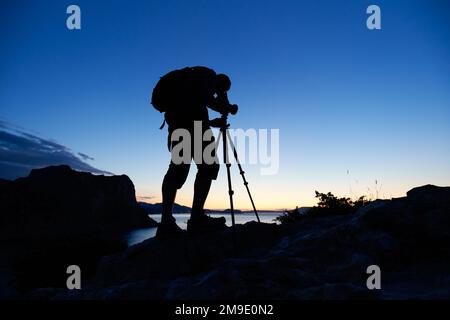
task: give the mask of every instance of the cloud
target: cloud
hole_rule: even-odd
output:
[[[82,153],[74,154],[69,148],[49,139],[44,139],[32,134],[28,133],[22,128],[0,120],[0,178],[7,179],[14,179],[20,177],[27,176],[31,169],[44,167],[52,165],[58,165],[65,164],[70,166],[75,170],[91,172],[97,174],[111,174],[110,172],[104,171],[93,167],[84,161],[89,160],[93,160],[93,158]]]
[[[87,160],[91,160],[91,161],[95,160],[94,158],[87,155],[83,153],[78,153],[78,154],[82,159],[82,160],[86,161]]]
[[[135,196],[140,200],[150,200],[155,199],[155,196]]]

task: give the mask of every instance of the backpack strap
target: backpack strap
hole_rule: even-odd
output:
[[[166,119],[165,118],[162,124],[159,129],[162,130],[164,127],[166,123]]]

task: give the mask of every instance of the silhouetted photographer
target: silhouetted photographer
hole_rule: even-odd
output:
[[[152,105],[159,111],[164,113],[164,122],[161,129],[168,123],[168,148],[172,155],[171,162],[162,184],[162,195],[163,205],[161,222],[157,231],[157,237],[173,236],[185,232],[178,227],[172,214],[173,205],[175,201],[177,190],[181,188],[187,179],[192,159],[196,164],[198,169],[194,185],[194,195],[191,215],[187,226],[188,232],[200,232],[221,229],[225,227],[225,217],[215,218],[207,216],[204,212],[204,205],[211,186],[212,180],[216,180],[220,166],[213,149],[213,156],[217,159],[211,163],[200,160],[194,156],[196,150],[201,150],[203,156],[206,147],[215,141],[210,127],[226,128],[227,124],[227,114],[237,114],[238,107],[229,103],[227,93],[230,89],[231,83],[229,77],[223,74],[217,74],[211,69],[199,66],[200,67],[189,67],[168,73],[159,80],[152,93]],[[194,137],[194,124],[200,123],[203,137],[206,133],[212,137],[210,141],[194,141],[191,146],[191,150],[188,162],[178,163],[174,160],[174,149],[182,140],[173,139],[174,132],[178,129],[185,129]],[[209,120],[208,108],[221,113],[223,117]]]

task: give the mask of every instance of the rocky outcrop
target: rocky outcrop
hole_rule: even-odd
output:
[[[233,250],[233,234],[230,228],[220,233],[197,236],[187,236],[167,241],[152,239],[131,247],[124,252],[103,258],[92,282],[80,292],[54,291],[35,291],[31,297],[65,299],[120,298],[212,299],[416,299],[450,298],[450,214],[450,188],[426,186],[410,190],[405,198],[373,202],[361,208],[356,213],[342,216],[310,216],[298,222],[285,226],[251,223],[239,226],[236,231],[236,251]],[[368,290],[366,283],[368,276],[366,268],[371,265],[377,265],[381,268],[382,290]]]
[[[0,180],[0,297],[19,297],[26,292],[41,287],[65,287],[66,267],[75,263],[81,267],[85,279],[89,279],[95,273],[100,257],[126,249],[126,244],[123,238],[125,231],[136,228],[151,227],[157,225],[136,202],[134,186],[128,176],[102,176],[72,170],[69,166],[56,166],[32,171],[28,177],[18,179],[14,181]]]
[[[3,237],[9,236],[14,237],[48,236],[55,235],[105,233],[118,233],[135,228],[155,226],[156,224],[136,202],[134,186],[130,179],[126,176],[112,176],[94,175],[90,173],[74,171],[69,166],[55,166],[32,170],[28,177],[10,181],[0,180],[0,231]]]

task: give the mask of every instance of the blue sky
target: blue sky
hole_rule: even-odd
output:
[[[280,169],[277,175],[261,177],[258,165],[245,168],[257,203],[263,208],[280,208],[314,204],[314,190],[330,191],[343,196],[376,195],[390,197],[402,196],[412,187],[429,183],[448,186],[450,179],[450,30],[449,1],[121,1],[6,1],[0,12],[0,120],[22,128],[34,135],[90,156],[95,160],[83,159],[93,167],[110,172],[129,175],[135,184],[138,195],[160,201],[160,184],[169,160],[166,144],[166,131],[157,130],[163,118],[149,103],[151,91],[160,76],[171,70],[185,66],[204,65],[229,75],[233,82],[230,99],[240,105],[240,112],[232,120],[233,128],[280,128]],[[227,208],[225,172],[223,167],[206,206],[218,208]],[[66,7],[71,4],[79,4],[82,14],[82,30],[70,31],[66,28]],[[382,30],[371,31],[366,28],[366,8],[371,4],[379,4],[382,14]],[[188,182],[178,195],[177,201],[190,206],[195,169],[194,165]],[[238,208],[250,208],[239,176],[235,175]]]

